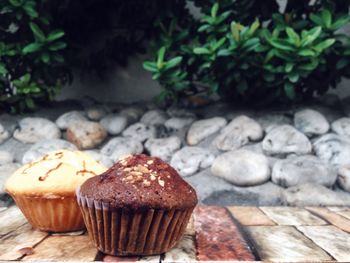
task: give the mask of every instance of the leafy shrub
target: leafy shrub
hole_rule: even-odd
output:
[[[146,51],[145,44],[147,40],[158,35],[159,29],[152,26],[155,21],[179,15],[184,11],[185,0],[164,1],[160,0],[145,1],[141,0],[125,1],[108,1],[88,0],[82,1],[60,0],[2,0],[0,6],[0,109],[12,111],[22,111],[34,108],[37,103],[45,102],[53,99],[62,85],[71,80],[71,72],[73,68],[82,73],[96,73],[102,77],[104,73],[118,65],[125,66],[129,57]],[[158,10],[163,10],[160,16]]]
[[[4,110],[9,110],[13,112],[17,110],[22,111],[26,109],[33,109],[37,101],[46,101],[53,98],[61,85],[67,81],[67,72],[64,68],[64,58],[61,51],[66,48],[66,44],[62,39],[64,35],[63,31],[51,27],[50,18],[46,11],[47,6],[45,0],[38,1],[30,0],[3,0],[0,5],[0,107]]]
[[[173,101],[181,97],[205,92],[209,94],[218,93],[224,98],[241,103],[253,102],[259,104],[275,102],[290,102],[309,98],[316,95],[325,93],[330,87],[335,87],[343,76],[348,77],[350,72],[349,59],[350,52],[349,37],[339,32],[340,28],[349,23],[350,19],[348,13],[349,1],[316,1],[312,5],[302,1],[288,1],[284,13],[278,13],[278,6],[275,1],[257,1],[253,0],[231,1],[198,0],[193,3],[200,8],[202,16],[199,21],[188,17],[186,26],[179,23],[176,18],[166,24],[159,23],[163,30],[157,42],[158,48],[154,60],[144,62],[144,68],[152,73],[153,79],[157,80],[164,88],[159,97],[160,100]]]

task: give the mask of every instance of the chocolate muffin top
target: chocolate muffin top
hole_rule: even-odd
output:
[[[80,188],[80,194],[91,199],[108,203],[113,208],[147,209],[151,208],[158,209],[184,208],[194,207],[197,203],[197,198],[195,190],[186,182],[182,178],[171,166],[160,159],[156,157],[150,157],[142,154],[123,158],[102,174],[88,179]]]

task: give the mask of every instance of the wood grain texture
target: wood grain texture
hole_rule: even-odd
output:
[[[350,220],[350,208],[346,207],[328,207],[329,210],[336,213],[337,214],[338,214]]]
[[[0,260],[17,260],[23,256],[28,250],[32,250],[33,247],[47,237],[48,233],[33,229],[30,224],[26,223],[18,228],[18,229],[0,238]]]
[[[315,262],[331,260],[333,259],[319,247],[293,227],[289,226],[247,226],[245,229],[254,242],[257,250],[261,259],[265,261],[282,262]]]
[[[347,231],[345,232],[350,232],[350,220],[336,213],[331,211],[327,208],[323,207],[307,207],[306,209],[320,217],[337,227],[342,230]]]
[[[331,255],[337,260],[343,262],[350,262],[350,253],[349,249],[350,243],[350,234],[343,231],[334,226],[300,226],[296,227],[307,236]]]
[[[226,209],[222,207],[208,206],[197,206],[194,213],[194,219],[196,231],[197,256],[197,260],[204,261],[251,261],[255,259],[248,245],[242,236]]]
[[[0,213],[0,236],[4,235],[11,232],[15,230],[26,223],[28,223],[26,219],[19,208],[15,206],[13,206],[1,212]]]
[[[22,260],[29,261],[93,261],[97,254],[97,250],[92,244],[92,243],[87,235],[83,235],[79,236],[51,236],[45,239],[44,241],[34,248],[34,255],[25,256]]]
[[[325,225],[328,223],[316,216],[312,214],[308,211],[302,208],[296,207],[260,207],[261,210],[267,215],[275,222],[279,225],[289,225],[293,226],[306,225]]]
[[[276,225],[273,221],[262,212],[259,208],[255,207],[231,206],[233,207],[227,207],[230,212],[235,219],[241,224],[244,226],[262,225],[263,226]]]

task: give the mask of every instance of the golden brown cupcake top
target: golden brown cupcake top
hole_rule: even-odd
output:
[[[160,159],[156,157],[150,157],[142,154],[140,155],[128,156],[114,164],[111,168],[101,175],[90,178],[81,186],[80,191],[81,195],[97,201],[109,203],[112,208],[146,209],[153,208],[158,209],[185,208],[194,207],[197,202],[197,197],[194,189],[186,182],[182,178],[171,166]]]
[[[72,196],[75,194],[75,189],[83,183],[87,179],[102,173],[108,169],[99,163],[98,163],[89,156],[79,151],[59,150],[45,155],[41,158],[23,166],[13,173],[6,183],[5,188],[8,193],[13,194],[22,194],[30,196],[44,196],[48,198],[67,195]]]

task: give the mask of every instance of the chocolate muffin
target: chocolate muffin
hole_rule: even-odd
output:
[[[99,250],[107,254],[123,256],[130,255],[151,255],[166,252],[174,246],[183,234],[193,210],[197,203],[197,197],[194,189],[179,176],[175,169],[158,158],[144,155],[127,156],[115,164],[108,170],[102,174],[89,179],[77,189],[78,202],[81,208],[84,220],[90,236]]]

